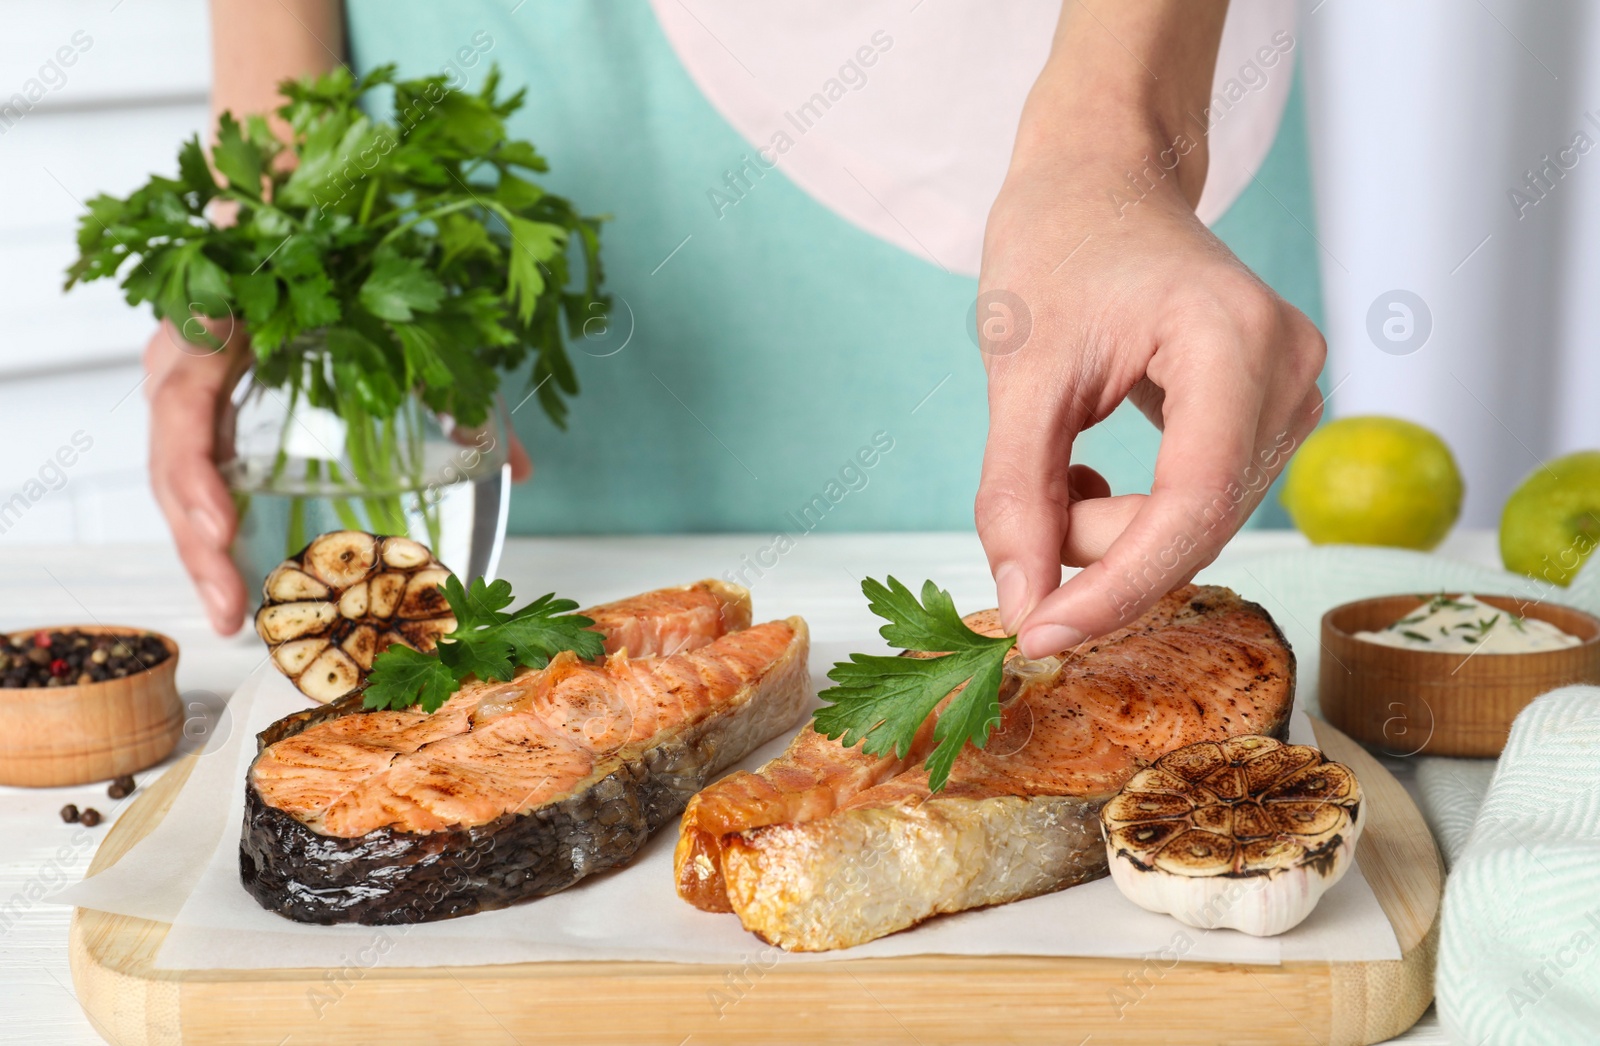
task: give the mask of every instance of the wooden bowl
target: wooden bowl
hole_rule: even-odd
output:
[[[149,670],[99,682],[58,687],[16,688],[0,687],[0,710],[5,728],[0,731],[0,784],[38,787],[82,784],[136,772],[159,762],[172,752],[182,735],[183,715],[175,680],[179,648],[171,638],[157,634],[171,656]],[[43,629],[47,631],[77,631],[91,635],[141,635],[147,630],[128,627],[67,625]]]
[[[1357,740],[1398,755],[1497,757],[1505,744],[1513,718],[1536,697],[1555,688],[1574,683],[1600,684],[1600,619],[1571,607],[1504,596],[1479,596],[1485,603],[1521,616],[1543,620],[1582,640],[1578,646],[1528,653],[1469,654],[1390,647],[1354,638],[1355,632],[1382,630],[1423,605],[1426,600],[1407,593],[1346,603],[1327,612],[1321,621],[1320,707],[1324,718]]]

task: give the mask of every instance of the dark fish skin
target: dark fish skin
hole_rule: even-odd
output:
[[[803,620],[789,618],[796,635],[789,648],[760,681],[746,688],[746,699],[674,731],[626,757],[611,756],[612,768],[568,797],[480,824],[427,832],[406,832],[384,827],[355,838],[324,835],[265,800],[247,775],[245,816],[240,849],[242,885],[263,907],[301,923],[391,925],[439,920],[496,909],[563,890],[587,876],[628,863],[654,831],[675,819],[694,794],[745,754],[793,725],[811,692],[806,664],[809,639]],[[329,705],[286,716],[258,735],[258,751],[326,720],[362,712],[358,693]]]
[[[703,730],[700,737],[650,749],[642,758],[630,760],[576,796],[520,814],[507,814],[487,824],[429,833],[406,833],[384,828],[355,839],[320,835],[294,817],[263,802],[254,784],[247,787],[245,823],[240,854],[241,879],[247,891],[264,907],[296,921],[323,924],[352,922],[374,926],[433,921],[495,909],[563,890],[588,875],[629,862],[653,832],[677,816],[687,802],[712,777],[713,747]]]

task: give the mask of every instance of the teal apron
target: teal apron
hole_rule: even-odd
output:
[[[535,463],[535,477],[514,491],[509,527],[517,534],[742,531],[797,534],[813,530],[969,530],[987,423],[983,367],[965,328],[977,281],[948,273],[851,225],[771,169],[734,207],[713,208],[706,193],[752,149],[692,84],[645,2],[346,0],[352,53],[357,70],[395,61],[407,77],[456,69],[474,88],[493,61],[509,87],[528,86],[527,105],[512,119],[511,133],[531,139],[552,164],[543,185],[572,199],[586,213],[611,215],[601,234],[608,286],[616,301],[611,330],[572,349],[581,386],[566,433],[554,428],[530,399],[512,417]],[[1272,151],[1254,183],[1215,227],[1218,234],[1282,296],[1321,321],[1301,95],[1297,82]],[[1076,442],[1076,458],[1101,470],[1117,494],[1149,490],[1159,433],[1126,405]],[[1251,524],[1282,524],[1275,496],[1270,496]],[[522,401],[527,382],[518,374],[504,385],[509,406]]]

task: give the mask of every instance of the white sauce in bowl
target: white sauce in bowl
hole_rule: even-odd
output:
[[[1440,594],[1382,631],[1363,631],[1355,633],[1355,638],[1385,646],[1456,653],[1526,653],[1578,646],[1581,640],[1542,620],[1521,617],[1485,603],[1472,594],[1451,598]]]

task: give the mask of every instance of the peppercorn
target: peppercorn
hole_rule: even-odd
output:
[[[101,816],[99,812],[93,808],[89,807],[84,809],[79,816],[80,823],[87,827],[94,827],[100,822]]]
[[[129,775],[124,775],[112,781],[108,788],[107,793],[110,798],[121,800],[133,792],[136,786],[133,778]]]
[[[132,633],[125,635],[90,635],[80,631],[71,630],[58,632],[0,634],[0,688],[82,685],[135,675],[150,669],[168,659],[170,652],[158,636],[148,633]]]
[[[79,811],[75,804],[70,803],[63,806],[60,811],[60,815],[63,821],[67,823],[77,823],[80,819]]]

